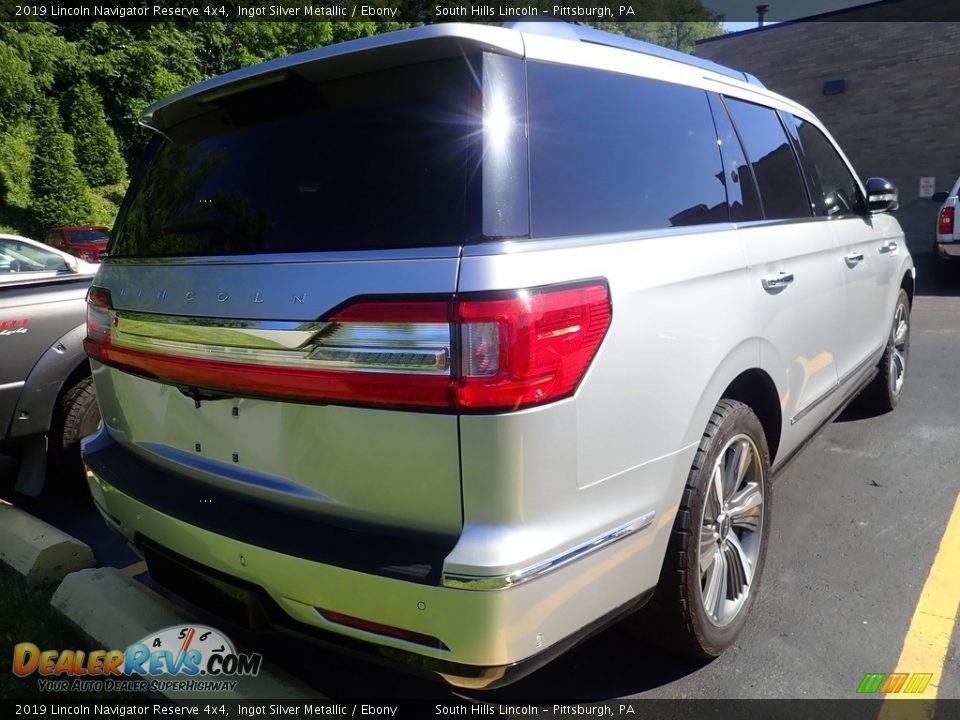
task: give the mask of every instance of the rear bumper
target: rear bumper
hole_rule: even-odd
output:
[[[574,645],[643,606],[653,594],[652,589],[620,608],[614,610],[544,651],[517,663],[494,666],[470,665],[368,642],[364,640],[343,635],[295,620],[286,614],[263,589],[198,564],[157,545],[143,536],[137,536],[137,544],[144,552],[152,576],[162,584],[198,605],[240,624],[260,630],[273,630],[366,661],[433,679],[439,679],[458,687],[477,689],[491,689],[514,682],[543,666]],[[229,594],[219,593],[211,587],[229,585]]]
[[[84,445],[87,476],[92,495],[105,520],[124,537],[144,549],[153,574],[165,586],[222,616],[231,616],[221,597],[194,591],[207,585],[244,589],[249,600],[232,619],[249,625],[282,629],[369,659],[442,678],[453,685],[480,688],[503,684],[532,671],[583,638],[641,605],[653,591],[638,581],[637,567],[646,563],[650,540],[647,533],[636,532],[525,581],[490,591],[442,586],[439,576],[442,565],[419,577],[394,571],[386,562],[375,568],[343,567],[343,554],[325,562],[276,547],[237,538],[197,525],[199,516],[181,517],[156,506],[169,500],[133,496],[145,486],[154,486],[166,497],[178,491],[155,474],[158,469],[114,444],[103,432]],[[344,616],[406,632],[407,640],[333,621],[329,616]],[[287,523],[270,517],[268,507],[259,525],[271,532],[258,537],[288,537]],[[323,545],[348,545],[358,539],[347,531],[339,539],[319,533],[312,553],[329,552]],[[399,538],[394,549],[380,545],[383,557],[416,547]],[[197,495],[186,499],[200,507],[231,499]],[[183,578],[213,578],[215,582],[182,582]]]
[[[938,239],[935,244],[935,252],[939,257],[946,258],[960,258],[960,241],[948,242],[944,242]]]
[[[369,574],[395,578],[431,585],[438,584],[443,560],[456,543],[457,537],[425,533],[390,532],[356,523],[351,524],[327,522],[316,516],[253,497],[239,495],[152,464],[114,442],[104,433],[85,446],[84,459],[88,469],[113,489],[164,514],[221,537],[228,538],[290,556]]]

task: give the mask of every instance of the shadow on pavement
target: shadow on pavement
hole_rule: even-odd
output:
[[[450,687],[441,682],[342,655],[304,639],[273,632],[257,632],[235,625],[177,598],[155,584],[145,575],[137,579],[187,607],[203,621],[226,632],[234,640],[263,654],[267,660],[284,669],[334,701],[361,697],[373,700],[407,699],[440,701],[463,699],[480,702],[500,702],[540,700],[594,702],[635,695],[676,681],[709,665],[709,661],[679,658],[635,639],[620,625],[615,625],[568,651],[544,667],[506,687],[488,691],[466,690]]]
[[[665,685],[692,674],[709,665],[711,661],[690,659],[671,655],[660,648],[642,643],[619,625],[615,625],[561,656],[545,667],[512,685],[500,689],[472,695],[478,699],[488,701],[517,701],[533,698],[575,701],[600,701],[634,695]]]
[[[13,478],[3,485],[2,496],[10,502],[44,521],[81,540],[90,546],[99,565],[122,568],[140,559],[107,525],[96,510],[83,474],[79,471],[69,477],[48,477],[47,485],[37,499],[12,492]]]

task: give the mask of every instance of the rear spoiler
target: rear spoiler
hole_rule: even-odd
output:
[[[462,55],[467,51],[492,51],[518,57],[523,57],[523,43],[521,33],[505,28],[457,23],[447,23],[420,27],[358,39],[295,54],[238,70],[207,80],[161,100],[148,107],[139,119],[141,125],[161,133],[176,125],[206,112],[220,99],[279,82],[294,74],[310,81],[320,81],[373,71],[396,65],[430,61]]]

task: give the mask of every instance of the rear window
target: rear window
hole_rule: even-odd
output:
[[[460,58],[412,65],[327,82],[310,82],[291,73],[285,80],[220,99],[207,114],[169,130],[166,139],[154,142],[147,164],[133,184],[114,231],[110,257],[358,250],[456,245],[475,239],[481,231],[479,152],[480,107],[479,58]]]
[[[75,230],[67,231],[68,241],[73,244],[100,243],[108,241],[109,235],[105,231],[97,229],[86,229],[82,230]]]

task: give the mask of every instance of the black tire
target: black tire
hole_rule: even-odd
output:
[[[903,395],[903,390],[908,373],[908,368],[910,329],[910,303],[906,290],[900,289],[895,307],[890,331],[885,349],[878,365],[878,374],[864,390],[861,399],[866,409],[879,414],[891,411],[898,405]],[[900,326],[901,320],[904,325]]]
[[[91,377],[87,376],[81,379],[63,392],[58,401],[50,431],[49,442],[49,461],[52,469],[64,472],[77,472],[81,469],[80,450],[80,439],[95,432],[101,420]]]
[[[737,641],[756,596],[766,552],[769,529],[771,491],[769,451],[763,427],[751,408],[740,402],[723,399],[716,407],[703,435],[685,486],[656,591],[645,611],[637,617],[635,630],[670,652],[697,658],[714,658]],[[722,534],[714,531],[726,511],[720,509],[716,522],[710,522],[713,504],[714,473],[721,460],[735,462],[735,446],[745,447],[741,438],[750,439],[750,466],[745,469],[744,484],[736,483],[727,497],[736,498],[740,490],[747,492],[747,478],[761,491],[759,516],[752,519],[757,528],[750,530],[738,524],[742,517],[731,525],[728,518]],[[729,598],[737,579],[746,579],[746,574],[738,575],[727,551],[738,553],[727,540],[731,534],[737,538],[737,547],[749,548],[756,553],[748,569],[746,557],[740,552],[739,568],[751,576],[741,600]],[[705,606],[709,602],[711,570],[727,583],[714,595],[724,607],[730,602],[731,617],[722,623],[709,614]],[[704,572],[701,565],[702,546],[709,549],[713,558]]]

